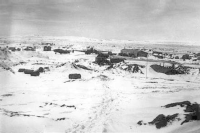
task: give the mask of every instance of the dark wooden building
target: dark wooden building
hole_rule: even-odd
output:
[[[51,51],[51,46],[44,46],[43,51]]]
[[[99,53],[95,59],[95,62],[100,65],[107,64],[109,64],[108,58],[109,56],[109,54],[105,54],[101,53],[100,54]]]
[[[133,58],[142,57],[147,57],[148,55],[148,53],[138,49],[122,49],[119,55],[124,56],[135,57]]]
[[[35,51],[35,48],[28,46],[23,50],[30,51]]]
[[[138,50],[137,57],[147,57],[148,55],[148,53],[140,50],[139,52]]]

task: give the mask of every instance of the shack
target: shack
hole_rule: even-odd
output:
[[[44,46],[43,51],[51,51],[51,46]]]
[[[57,49],[52,50],[56,53],[54,54],[58,53],[63,54],[69,54],[71,52],[69,50]]]
[[[23,50],[28,51],[35,51],[35,48],[31,47],[32,46],[28,46]]]
[[[122,49],[120,53],[118,54],[122,56],[127,56],[136,58],[139,57],[147,57],[148,55],[148,53],[138,49]]]
[[[99,53],[95,59],[95,62],[100,65],[109,64],[110,64],[110,63],[108,59],[109,55],[107,54],[100,53],[100,55]]]
[[[14,47],[10,47],[7,49],[14,52],[15,51],[20,51],[22,49]]]
[[[137,55],[138,49],[122,49],[120,53],[118,54],[122,56],[136,57],[137,57]]]

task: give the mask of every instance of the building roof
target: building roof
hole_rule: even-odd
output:
[[[153,55],[154,53],[159,54],[164,54],[162,52],[158,51],[153,51]]]

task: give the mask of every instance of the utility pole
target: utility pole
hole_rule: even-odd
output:
[[[148,60],[148,56],[147,54],[147,58],[146,67],[146,80],[147,78],[147,72]]]

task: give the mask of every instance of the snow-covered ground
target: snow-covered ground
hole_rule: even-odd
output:
[[[12,69],[13,73],[0,67],[0,132],[3,133],[88,133],[174,133],[200,133],[200,121],[194,121],[182,124],[180,123],[184,120],[184,109],[179,106],[171,108],[164,108],[163,106],[170,103],[177,102],[187,101],[200,103],[200,75],[196,73],[192,75],[175,75],[171,76],[155,72],[150,68],[150,64],[147,64],[147,68],[141,68],[144,74],[137,73],[133,73],[117,68],[106,70],[107,66],[99,66],[93,63],[96,54],[86,55],[80,52],[76,52],[64,55],[55,54],[51,51],[49,52],[39,51],[33,52],[22,51],[9,53],[6,60],[1,60],[1,64],[5,64]],[[151,122],[158,114],[170,115],[178,113],[181,120],[176,120],[161,129],[157,129],[154,125],[137,125],[138,121]],[[35,69],[41,66],[43,67],[48,66],[50,70],[35,77],[22,73],[18,72],[18,68]],[[72,80],[67,77],[71,73],[80,73],[82,78],[76,80]],[[92,70],[87,70],[75,67],[73,64],[76,60],[76,63],[90,68]],[[77,46],[73,46],[81,48],[81,44]],[[26,63],[17,63],[22,61]],[[103,44],[102,48],[106,49]]]

